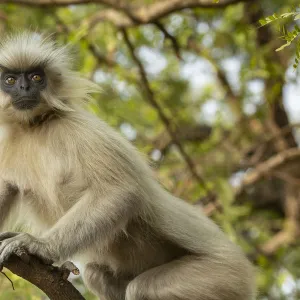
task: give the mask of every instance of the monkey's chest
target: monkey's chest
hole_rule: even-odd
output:
[[[13,151],[7,151],[0,156],[0,170],[1,174],[5,180],[16,186],[21,190],[40,190],[56,184],[55,182],[61,173],[61,164],[59,160],[48,153],[43,153],[36,148],[34,149],[20,149]]]
[[[23,205],[22,213],[29,215],[34,222],[43,223],[47,226],[51,226],[68,208],[63,202],[60,191],[59,184],[60,178],[62,177],[63,163],[61,158],[47,151],[43,145],[24,144],[14,141],[14,143],[2,143],[0,146],[0,173],[3,180],[17,187],[19,191],[19,201]]]
[[[52,151],[46,141],[38,142],[38,139],[30,136],[28,139],[19,135],[6,136],[1,139],[1,126],[0,128],[0,173],[4,180],[16,186],[22,192],[31,191],[44,197],[48,196],[53,197],[56,192],[57,194],[57,187],[63,175],[64,165],[64,161],[63,154]]]

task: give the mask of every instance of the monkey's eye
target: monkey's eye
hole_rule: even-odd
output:
[[[39,82],[43,79],[42,78],[40,75],[36,74],[34,75],[33,75],[31,79],[33,79],[31,80],[35,82]]]
[[[9,85],[14,85],[16,81],[16,79],[12,77],[8,77],[7,79],[6,77],[5,83]]]

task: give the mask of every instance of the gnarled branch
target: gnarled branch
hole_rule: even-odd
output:
[[[0,3],[12,3],[25,5],[45,7],[50,6],[58,6],[79,5],[92,3],[105,5],[117,11],[123,12],[125,16],[123,19],[125,27],[141,24],[153,23],[170,14],[184,9],[193,8],[221,8],[241,2],[246,2],[251,0],[221,0],[218,2],[211,0],[169,0],[157,1],[148,5],[132,5],[129,1],[123,0],[124,1],[114,0],[0,0]],[[116,21],[117,25],[121,25],[116,17],[120,13],[112,14],[111,12],[104,14],[100,12],[100,18],[96,18],[101,21],[105,16],[112,21]]]
[[[64,274],[60,268],[48,265],[43,264],[36,258],[30,255],[30,259],[28,263],[25,263],[23,260],[16,256],[11,256],[4,266],[12,272],[30,282],[36,286],[40,289],[52,300],[84,300],[83,296],[79,293],[73,285],[65,278]]]

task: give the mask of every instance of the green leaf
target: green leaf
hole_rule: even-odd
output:
[[[296,15],[294,19],[295,20],[299,20],[300,18],[300,13],[296,14]]]
[[[280,15],[280,18],[284,19],[282,18],[287,18],[292,16],[295,15],[295,12],[291,12],[289,13],[284,13]]]
[[[262,26],[266,25],[267,23],[268,22],[264,19],[260,19],[259,22]]]

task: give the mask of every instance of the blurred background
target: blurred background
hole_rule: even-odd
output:
[[[117,129],[141,150],[148,159],[162,185],[176,195],[204,210],[207,215],[214,219],[233,241],[241,246],[249,258],[257,268],[258,300],[300,299],[300,150],[298,146],[300,139],[300,100],[299,69],[293,68],[296,50],[294,45],[278,52],[274,51],[284,43],[276,25],[271,24],[260,28],[258,20],[275,13],[279,14],[297,10],[298,0],[243,0],[189,0],[185,1],[171,0],[14,0],[8,1],[0,0],[0,35],[12,29],[28,29],[51,34],[59,43],[71,43],[74,56],[74,65],[77,70],[100,85],[103,90],[89,107],[93,112]],[[10,282],[0,273],[0,299],[47,299],[38,289],[7,271],[17,290],[13,291]],[[97,299],[85,290],[80,278],[75,278],[74,283],[87,299]],[[297,21],[286,18],[286,28],[294,28]]]

